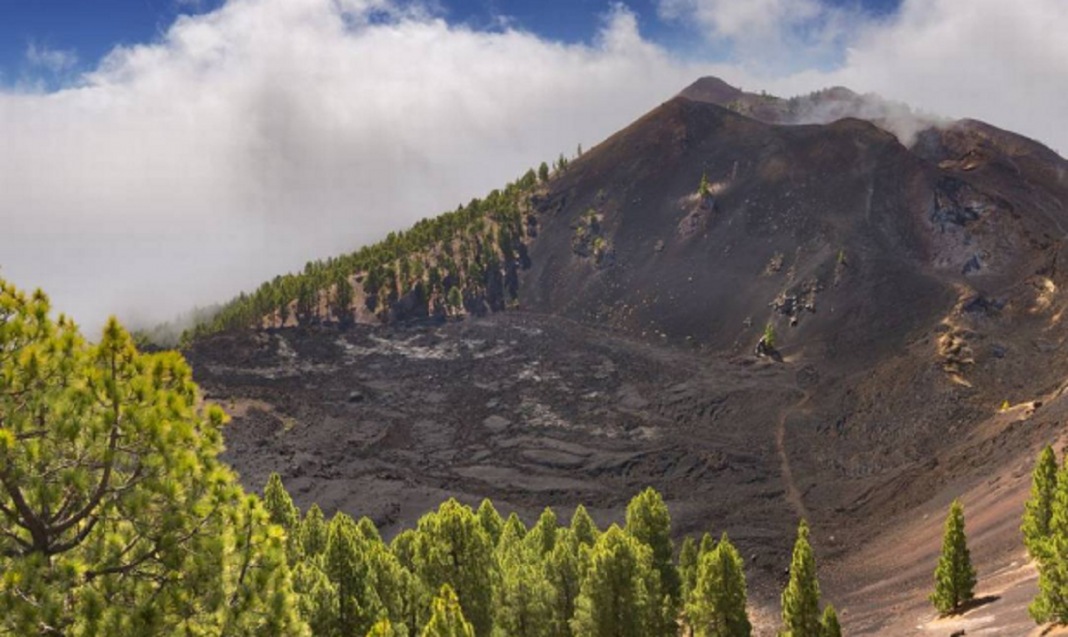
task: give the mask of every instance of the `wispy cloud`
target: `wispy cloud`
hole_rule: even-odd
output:
[[[53,73],[61,73],[73,69],[78,63],[77,53],[71,49],[54,49],[31,40],[27,45],[25,56],[27,63],[34,68],[44,69]]]
[[[658,15],[663,19],[684,28],[696,30],[715,45],[728,45],[735,63],[752,70],[776,73],[789,72],[814,65],[825,66],[837,60],[852,34],[869,18],[857,8],[834,5],[821,0],[657,0]]]

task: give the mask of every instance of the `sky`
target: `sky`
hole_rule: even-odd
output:
[[[701,75],[717,75],[744,88],[788,96],[835,85],[876,93],[943,117],[973,117],[1037,138],[1057,150],[1068,149],[1068,37],[1068,2],[1057,0],[528,0],[0,0],[0,275],[23,288],[42,287],[92,334],[110,313],[136,325],[151,325],[195,306],[218,302],[313,259],[346,252],[506,183],[540,161],[582,145],[590,147],[667,99]]]

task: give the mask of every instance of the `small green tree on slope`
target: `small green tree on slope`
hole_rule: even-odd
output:
[[[544,183],[548,182],[550,175],[550,170],[548,165],[546,162],[542,162],[538,169],[538,177],[540,182]]]
[[[1050,528],[1053,515],[1053,505],[1057,487],[1057,461],[1052,447],[1046,446],[1040,454],[1032,475],[1031,497],[1026,504],[1022,528],[1025,544],[1032,558],[1041,563],[1046,556],[1045,552],[1050,534]]]
[[[1068,623],[1068,467],[1063,466],[1057,472],[1056,487],[1051,508],[1048,535],[1040,544],[1036,557],[1039,573],[1039,594],[1029,608],[1030,613],[1037,623],[1047,622]]]
[[[842,637],[842,631],[835,611],[832,605],[828,604],[825,608],[821,622],[822,626],[822,630],[821,637]]]
[[[697,569],[696,583],[690,597],[690,601],[686,608],[686,616],[696,637],[748,637],[753,630],[747,615],[747,590],[742,559],[725,534],[716,548],[702,557]]]
[[[808,539],[809,531],[807,524],[803,519],[800,523],[791,561],[789,582],[782,596],[782,610],[783,628],[782,637],[820,637],[822,629],[819,605],[820,595],[815,558]]]
[[[964,605],[973,599],[976,582],[976,573],[971,563],[970,555],[965,534],[965,524],[963,508],[958,499],[952,503],[946,521],[941,556],[935,574],[935,590],[930,598],[937,610],[944,615],[960,611]]]

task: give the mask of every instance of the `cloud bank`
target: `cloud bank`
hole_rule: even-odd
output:
[[[179,19],[154,43],[117,49],[69,88],[50,92],[0,91],[0,275],[24,287],[43,286],[59,306],[94,330],[110,312],[143,324],[164,320],[193,306],[218,301],[309,260],[343,252],[499,187],[543,159],[600,141],[704,74],[717,74],[744,87],[793,94],[840,83],[951,116],[976,116],[1068,149],[1068,133],[1060,121],[1068,106],[1068,10],[1061,0],[1025,0],[1013,4],[984,0],[907,0],[897,13],[884,19],[843,14],[814,0],[763,0],[765,13],[724,14],[737,4],[714,0],[661,0],[663,18],[704,30],[711,43],[731,42],[739,53],[794,39],[806,47],[833,40],[844,48],[837,66],[799,71],[740,54],[717,64],[682,60],[640,34],[635,14],[615,4],[590,44],[560,44],[513,27],[488,32],[452,25],[431,11],[386,0],[231,0],[215,12]]]

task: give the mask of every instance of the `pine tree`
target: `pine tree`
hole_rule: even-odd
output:
[[[538,169],[538,177],[540,182],[544,183],[548,182],[550,174],[549,166],[546,162],[542,162]]]
[[[313,504],[308,510],[301,524],[300,537],[304,555],[310,557],[321,555],[326,549],[329,530],[321,509],[317,504]]]
[[[395,536],[391,542],[390,549],[393,554],[407,570],[414,571],[414,558],[415,544],[418,538],[417,532],[413,529],[406,529]]]
[[[747,615],[747,590],[742,559],[725,534],[715,549],[702,557],[698,568],[697,579],[685,614],[693,629],[695,637],[748,637],[753,630]]]
[[[502,532],[502,536],[510,530],[514,532],[518,537],[523,538],[529,533],[527,528],[515,512],[512,512],[505,522],[504,528]]]
[[[334,635],[344,636],[365,634],[370,627],[370,621],[374,619],[374,615],[369,615],[363,603],[367,598],[368,570],[361,546],[361,540],[354,521],[347,514],[339,513],[330,522],[329,537],[324,559],[324,570],[336,592],[336,608],[335,623],[331,630]]]
[[[821,637],[842,637],[842,631],[835,611],[832,605],[828,604],[825,608],[821,621],[822,630]]]
[[[367,634],[367,637],[402,637],[394,628],[391,622],[387,619],[383,619],[375,624]]]
[[[269,514],[271,522],[280,526],[289,533],[297,529],[300,515],[290,496],[283,486],[280,476],[276,473],[271,473],[264,492],[264,505]]]
[[[337,613],[338,609],[336,588],[321,567],[321,560],[313,558],[296,565],[293,575],[293,587],[297,595],[299,614],[310,628],[313,636],[332,636],[338,623]]]
[[[529,169],[524,175],[520,181],[520,186],[524,189],[528,189],[533,188],[537,183],[538,177],[533,169]]]
[[[546,507],[536,523],[527,535],[525,539],[528,544],[536,553],[540,557],[549,553],[554,549],[557,529],[557,519],[555,514],[550,507]]]
[[[547,558],[544,565],[546,579],[553,586],[551,608],[551,634],[555,637],[572,637],[573,633],[571,629],[570,620],[574,617],[576,601],[579,595],[584,572],[581,553],[585,551],[585,545],[581,544],[570,529],[562,529],[558,532],[556,544],[552,552]]]
[[[699,547],[698,556],[700,558],[709,553],[715,549],[715,541],[711,533],[705,532],[702,537]]]
[[[463,307],[463,300],[462,295],[458,288],[454,286],[449,288],[446,298],[446,303],[453,314],[459,314]]]
[[[335,313],[338,320],[343,324],[351,323],[352,319],[352,306],[354,299],[354,289],[349,279],[348,275],[343,274],[337,277],[335,283]]]
[[[294,504],[289,494],[284,487],[279,474],[272,472],[264,491],[264,505],[269,515],[270,521],[284,529],[286,536],[286,546],[287,554],[291,563],[295,562],[302,549],[300,538],[300,512]]]
[[[820,594],[815,559],[809,540],[809,531],[807,523],[803,520],[799,523],[798,534],[793,551],[789,582],[782,596],[783,637],[820,637],[821,631],[819,601]]]
[[[433,600],[431,616],[420,637],[474,637],[476,633],[471,623],[466,620],[459,600],[453,589],[447,584],[443,584],[437,597]]]
[[[773,324],[770,320],[765,326],[762,339],[767,348],[774,349],[777,344],[777,334]]]
[[[1051,446],[1046,446],[1041,452],[1033,472],[1030,500],[1026,503],[1022,529],[1025,544],[1032,558],[1041,563],[1047,556],[1044,550],[1048,544],[1054,499],[1057,487],[1057,463],[1055,454]]]
[[[626,514],[626,531],[651,548],[655,565],[660,574],[662,591],[677,602],[679,593],[679,576],[673,559],[674,553],[673,543],[671,539],[671,521],[667,507],[659,493],[652,488],[648,488],[629,502]]]
[[[697,578],[699,562],[699,555],[696,543],[692,536],[687,535],[684,539],[679,552],[679,564],[678,568],[680,576],[681,588],[681,599],[685,603],[689,600],[690,594],[694,589]]]
[[[1049,535],[1041,550],[1043,558],[1038,561],[1039,579],[1039,593],[1028,609],[1037,623],[1053,622],[1060,623],[1068,623],[1068,466],[1063,466],[1058,470],[1049,526]]]
[[[451,498],[439,507],[438,511],[427,514],[419,520],[413,554],[415,572],[431,591],[449,583],[459,600],[478,637],[488,637],[492,628],[494,612],[493,603],[493,585],[497,575],[492,545],[473,511]]]
[[[592,547],[596,542],[600,533],[595,523],[584,506],[579,503],[572,517],[570,529],[578,542],[587,546]]]
[[[95,344],[86,343],[71,320],[62,315],[53,322],[47,296],[40,291],[28,296],[0,279],[0,502],[5,512],[0,544],[0,634],[52,635],[195,634],[306,634],[298,613],[282,535],[257,497],[245,494],[231,471],[218,460],[226,415],[217,407],[203,405],[188,365],[178,353],[140,354],[128,333],[112,318]]]
[[[366,544],[385,546],[376,525],[369,517],[362,516],[356,525],[357,530]]]
[[[553,593],[552,586],[543,575],[541,564],[541,543],[528,541],[536,537],[535,533],[528,534],[526,541],[516,535],[514,528],[510,528],[502,537],[497,552],[500,575],[499,585],[495,589],[497,628],[510,637],[549,637],[551,628]]]
[[[935,590],[930,599],[938,611],[944,615],[958,612],[963,606],[974,598],[974,588],[976,584],[976,573],[971,563],[969,550],[967,546],[963,508],[959,500],[955,500],[952,504],[946,520],[941,556],[935,574]]]
[[[397,624],[403,623],[409,635],[419,635],[421,628],[427,623],[432,599],[432,594],[419,577],[407,570],[402,571],[404,588],[404,613],[402,618],[398,618]]]
[[[663,622],[659,578],[651,549],[614,524],[600,537],[590,553],[590,563],[576,602],[575,616],[571,624],[573,633],[585,637],[636,637],[661,636],[670,634]]]
[[[489,499],[483,499],[477,511],[479,522],[493,546],[497,545],[503,531],[504,521]]]
[[[703,173],[699,186],[698,194],[702,199],[710,195],[710,184],[706,173]]]

